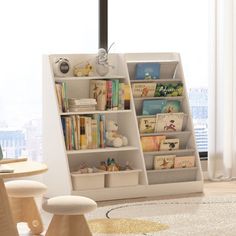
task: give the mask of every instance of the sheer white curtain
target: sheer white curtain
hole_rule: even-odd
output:
[[[236,25],[236,2],[233,0],[213,0],[210,1],[212,12],[211,21],[212,31],[210,35],[211,54],[210,59],[209,103],[209,139],[208,162],[208,168],[209,178],[213,180],[229,180],[236,177],[236,80],[236,39],[235,35]]]

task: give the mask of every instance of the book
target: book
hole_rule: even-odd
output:
[[[176,100],[164,100],[160,99],[162,100],[144,100],[142,106],[142,114],[145,115],[155,115],[159,113],[172,113],[170,112],[176,113],[180,111],[180,101]]]
[[[91,80],[90,83],[90,98],[92,98],[96,99],[97,103],[97,110],[106,110],[107,100],[107,84],[106,80]]]
[[[112,80],[112,110],[118,110],[119,100],[119,80]]]
[[[125,97],[125,93],[124,89],[125,85],[122,81],[120,84],[119,82],[119,102],[118,109],[120,110],[124,110]]]
[[[133,83],[132,86],[132,92],[134,97],[153,97],[155,92],[156,87],[156,83]]]
[[[165,97],[182,96],[183,94],[183,83],[168,83],[164,84],[157,84],[155,92],[155,97]]]
[[[138,80],[144,80],[159,79],[160,77],[160,64],[158,63],[138,63],[136,64],[135,73],[135,79]]]
[[[86,133],[85,128],[85,117],[80,117],[80,148],[83,149],[87,149],[88,145]]]
[[[174,150],[178,150],[179,148],[179,139],[177,138],[172,138],[174,139],[169,139],[161,140],[160,147],[160,151],[164,151],[168,150],[169,151]]]
[[[106,85],[107,83],[107,97],[106,108],[107,110],[111,110],[112,108],[112,82],[111,80],[107,80]]]
[[[181,157],[176,157],[175,160],[174,164],[174,168],[189,168],[194,167],[195,163],[195,156],[183,156]]]
[[[142,146],[144,152],[155,151],[159,151],[160,149],[160,144],[162,140],[165,140],[166,136],[145,136],[140,138]]]
[[[184,114],[185,113],[161,113],[156,115],[155,130],[155,132],[170,131],[174,132],[175,131],[181,131],[182,129]]]
[[[154,117],[148,117],[144,118],[140,118],[139,123],[139,129],[140,133],[153,133],[155,130],[156,122],[156,118]]]
[[[154,156],[154,169],[156,170],[163,169],[167,169],[174,168],[174,162],[176,155],[163,155],[161,156]]]
[[[124,108],[125,110],[129,110],[130,108],[130,99],[131,95],[130,92],[130,88],[129,84],[124,84]]]

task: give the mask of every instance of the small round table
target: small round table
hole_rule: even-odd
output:
[[[8,167],[14,170],[14,172],[10,173],[0,173],[0,227],[0,235],[15,236],[19,236],[16,225],[13,219],[7,193],[5,187],[4,183],[4,179],[16,178],[21,177],[25,177],[40,174],[47,171],[47,167],[45,164],[37,162],[29,161],[23,159],[23,161],[12,162],[7,164]],[[0,163],[1,165],[1,160]]]

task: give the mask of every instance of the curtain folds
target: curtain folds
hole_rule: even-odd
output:
[[[208,172],[210,180],[230,180],[236,176],[236,96],[236,76],[235,72],[236,68],[236,43],[235,30],[236,26],[235,22],[236,12],[236,2],[233,0],[212,0],[211,3],[210,9],[212,9],[210,26],[211,30],[210,35],[210,60],[209,103],[209,121],[208,119],[209,129]]]

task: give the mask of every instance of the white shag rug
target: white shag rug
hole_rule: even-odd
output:
[[[167,226],[167,227],[157,232],[150,232],[146,233],[142,232],[133,234],[134,233],[127,233],[123,234],[117,233],[115,229],[113,233],[93,233],[94,236],[106,236],[125,235],[130,236],[136,235],[138,236],[143,235],[150,236],[154,235],[167,236],[236,236],[236,196],[230,196],[198,197],[191,197],[174,199],[162,200],[148,201],[115,205],[100,207],[97,210],[86,215],[87,220],[100,219],[111,219],[121,218],[145,220],[156,222]]]

